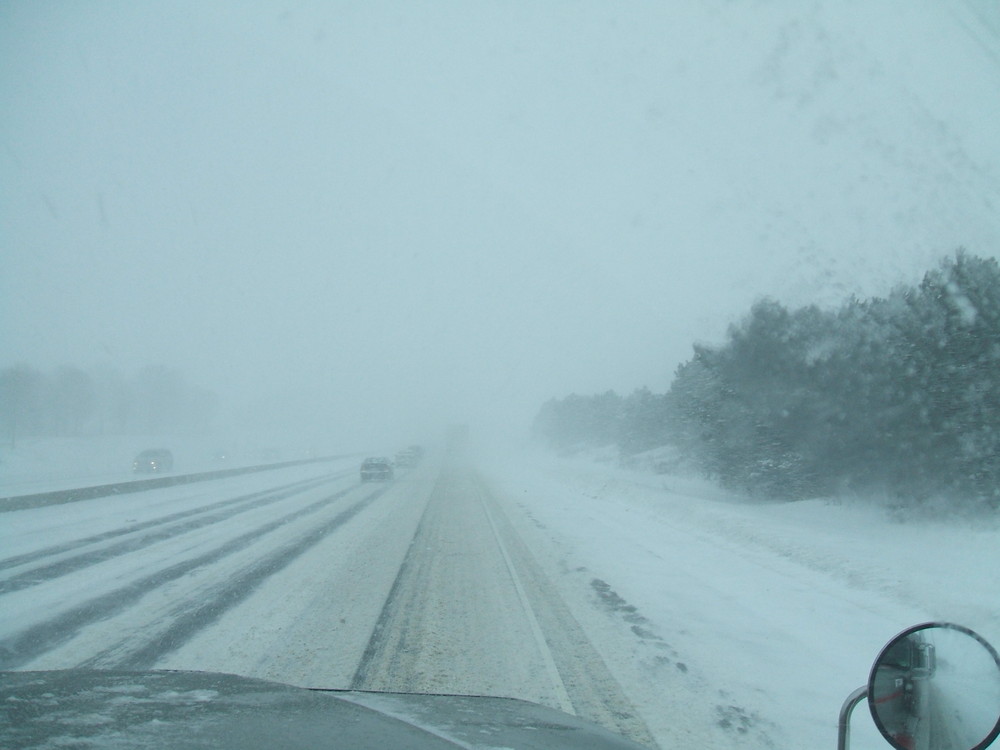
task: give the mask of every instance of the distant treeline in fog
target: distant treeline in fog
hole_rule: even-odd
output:
[[[925,275],[919,286],[898,288],[885,298],[851,299],[833,312],[810,307],[791,310],[774,301],[762,301],[728,331],[726,343],[717,347],[695,345],[693,357],[678,368],[668,393],[657,395],[643,388],[624,398],[612,392],[591,396],[571,396],[545,403],[533,424],[536,434],[560,451],[615,444],[625,457],[666,446],[727,487],[762,496],[800,498],[852,491],[882,494],[912,503],[942,497],[1000,508],[1000,268],[995,260],[978,258],[961,251]]]
[[[46,373],[27,365],[16,365],[0,370],[0,430],[7,445],[16,445],[17,440],[24,437],[48,436],[53,437],[104,434],[151,434],[192,430],[207,426],[214,414],[217,398],[210,392],[187,383],[178,372],[163,366],[146,367],[128,379],[110,368],[88,371],[72,366],[62,366]]]

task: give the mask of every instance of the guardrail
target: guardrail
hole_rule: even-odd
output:
[[[94,486],[0,498],[0,512],[6,512],[60,504],[108,496],[138,492],[159,488],[185,484],[301,465],[337,460],[351,457],[347,454],[335,456],[295,460],[278,463],[210,471],[191,474],[173,475]]]

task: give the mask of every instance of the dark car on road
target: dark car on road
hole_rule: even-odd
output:
[[[388,458],[380,457],[369,457],[364,460],[361,466],[360,473],[362,482],[371,481],[390,481],[393,477],[393,468],[391,463]]]
[[[149,449],[143,451],[137,455],[133,462],[133,471],[137,473],[155,473],[171,471],[173,467],[173,457],[171,452],[166,449]]]

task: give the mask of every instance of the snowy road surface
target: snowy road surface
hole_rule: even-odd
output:
[[[400,475],[391,483],[360,483],[355,465],[310,467],[100,499],[5,514],[19,533],[7,540],[0,566],[0,668],[42,669],[74,666],[133,669],[170,668],[224,671],[310,686],[417,692],[444,692],[519,697],[590,718],[648,745],[655,744],[646,726],[508,520],[504,502],[489,492],[472,468],[449,460],[442,465],[431,462]]]
[[[904,519],[859,499],[835,498],[772,504],[729,495],[703,480],[625,470],[612,464],[516,453],[483,455],[473,467],[429,459],[388,483],[359,483],[357,459],[310,465],[42,508],[0,513],[0,666],[11,670],[78,666],[194,669],[226,672],[308,686],[490,694],[522,698],[573,711],[652,746],[781,749],[836,746],[836,716],[845,697],[865,682],[871,662],[888,639],[910,625],[931,620],[959,621],[1000,644],[1000,526],[995,519]],[[863,708],[854,713],[853,750],[886,748]]]

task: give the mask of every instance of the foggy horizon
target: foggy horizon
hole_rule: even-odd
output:
[[[919,278],[960,247],[983,258],[1000,256],[1000,66],[996,63],[1000,21],[987,3],[923,8],[888,1],[856,7],[833,2],[737,6],[720,2],[625,10],[614,4],[343,3],[4,5],[0,15],[0,233],[4,256],[0,278],[0,366],[111,368],[129,377],[144,366],[165,365],[220,396],[225,418],[255,413],[262,422],[403,441],[454,422],[523,430],[545,400],[573,393],[664,391],[695,342],[717,343],[761,296],[789,305],[837,305],[851,296],[879,296]]]

